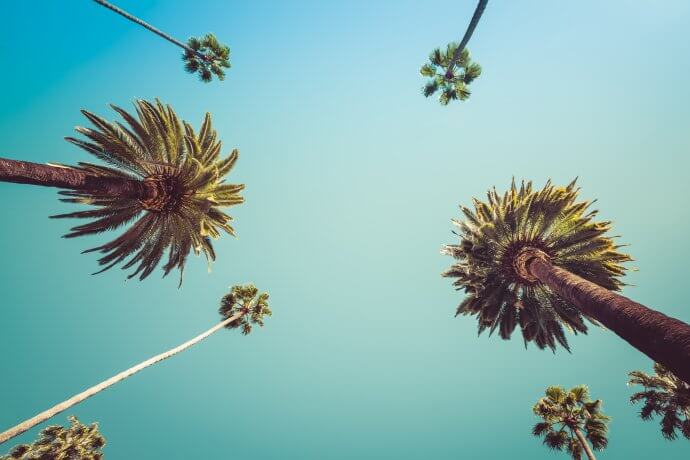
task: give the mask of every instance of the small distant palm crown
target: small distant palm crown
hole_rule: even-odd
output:
[[[102,449],[106,443],[105,438],[99,433],[98,424],[84,425],[78,421],[76,417],[69,417],[71,427],[65,428],[58,425],[48,427],[42,430],[38,439],[32,444],[23,444],[15,447],[5,456],[1,456],[0,460],[18,459],[23,460],[101,460],[103,456]]]
[[[273,315],[268,303],[269,294],[265,293],[259,293],[257,288],[252,284],[245,285],[236,285],[231,288],[231,291],[222,298],[219,313],[224,320],[239,314],[242,314],[238,319],[228,324],[225,328],[232,329],[240,328],[242,333],[246,335],[250,333],[254,325],[261,327],[264,325],[264,317]]]
[[[651,420],[654,415],[661,416],[661,432],[666,439],[672,440],[677,438],[677,430],[690,441],[690,386],[657,362],[654,366],[655,375],[649,375],[641,371],[633,371],[629,373],[629,385],[640,385],[644,387],[644,391],[633,394],[630,399],[633,404],[644,400],[639,416],[644,420]]]
[[[224,80],[225,76],[224,68],[230,68],[229,58],[230,50],[228,46],[220,44],[214,34],[209,33],[200,38],[193,37],[188,40],[187,45],[190,49],[185,50],[183,57],[185,64],[185,69],[190,73],[198,73],[201,81],[206,82],[210,82],[214,74],[220,81]]]
[[[429,55],[429,63],[423,65],[420,70],[421,75],[431,78],[423,88],[423,93],[427,98],[440,90],[439,101],[442,105],[446,105],[453,100],[466,100],[470,95],[468,85],[481,75],[481,66],[471,61],[469,52],[467,48],[463,49],[457,62],[452,69],[448,69],[458,45],[457,43],[449,43],[445,51],[437,48]]]
[[[608,443],[607,435],[610,418],[602,413],[602,400],[590,401],[588,388],[582,384],[566,391],[562,387],[554,386],[548,387],[545,392],[545,396],[538,401],[533,408],[533,413],[545,421],[534,425],[532,432],[535,437],[543,437],[543,443],[553,450],[567,450],[575,460],[581,460],[583,448],[576,434],[577,429],[591,443],[593,448],[597,450],[602,450],[606,448]]]
[[[592,202],[577,201],[578,190],[574,181],[565,187],[556,187],[549,182],[540,190],[534,190],[530,181],[517,187],[514,181],[508,191],[501,196],[495,189],[488,191],[486,202],[474,198],[474,209],[460,206],[465,220],[453,220],[461,243],[445,246],[442,252],[456,258],[456,263],[442,275],[455,279],[454,285],[467,294],[457,309],[456,315],[473,315],[477,317],[479,335],[488,328],[491,335],[497,328],[501,338],[508,340],[517,326],[521,329],[525,345],[532,341],[541,349],[548,347],[553,350],[560,344],[569,350],[564,328],[574,333],[586,333],[587,328],[581,312],[537,280],[520,271],[520,259],[526,250],[537,250],[546,255],[552,263],[610,290],[619,290],[623,284],[619,278],[626,272],[621,263],[632,259],[616,250],[620,248],[606,234],[610,229],[610,222],[595,222],[596,211],[587,211]],[[588,318],[593,324],[598,324],[594,319]]]
[[[218,238],[222,231],[234,236],[234,231],[230,224],[232,218],[219,209],[243,203],[243,198],[239,194],[245,185],[224,183],[224,179],[233,167],[238,157],[236,149],[226,158],[220,159],[221,145],[211,121],[211,116],[207,113],[198,133],[186,122],[181,121],[170,106],[140,100],[135,102],[137,117],[116,106],[112,106],[128,124],[112,123],[87,111],[81,111],[93,123],[94,128],[75,128],[89,140],[66,137],[70,141],[110,165],[104,166],[86,163],[73,167],[99,177],[121,178],[141,181],[152,197],[143,200],[125,196],[105,196],[89,191],[60,191],[67,197],[63,201],[94,206],[96,209],[52,216],[58,218],[89,218],[91,222],[73,228],[68,238],[105,232],[135,222],[115,240],[84,252],[98,251],[103,254],[98,263],[104,267],[99,273],[121,263],[124,270],[137,266],[128,277],[146,278],[159,263],[168,249],[167,262],[163,265],[164,276],[177,267],[180,271],[180,281],[189,252],[204,253],[209,263],[216,258],[210,238]]]

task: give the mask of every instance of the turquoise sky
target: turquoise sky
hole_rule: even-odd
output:
[[[241,157],[231,179],[247,184],[245,205],[232,210],[239,238],[224,237],[216,244],[218,260],[210,274],[201,258],[190,262],[182,290],[173,278],[128,283],[119,269],[94,277],[95,256],[78,254],[101,239],[61,240],[72,222],[48,220],[49,215],[74,209],[57,201],[55,190],[0,183],[0,351],[0,429],[4,429],[133,364],[196,335],[217,322],[217,303],[229,285],[249,281],[270,292],[274,318],[247,338],[225,330],[186,353],[138,375],[53,420],[63,424],[71,412],[85,422],[98,421],[107,440],[107,459],[563,459],[531,436],[532,406],[547,385],[588,384],[613,418],[609,447],[601,459],[689,459],[690,441],[663,441],[657,423],[642,423],[628,400],[627,371],[651,368],[651,362],[612,333],[601,329],[571,339],[572,354],[525,349],[519,334],[511,342],[476,335],[476,320],[452,317],[461,297],[440,274],[452,261],[438,252],[443,244],[455,242],[450,219],[459,216],[458,206],[494,185],[504,189],[512,177],[563,183],[579,175],[583,198],[596,199],[603,219],[611,219],[635,260],[625,295],[690,322],[687,288],[690,223],[690,136],[690,3],[686,1],[491,1],[469,47],[484,69],[468,102],[445,107],[421,96],[418,70],[431,49],[460,37],[471,16],[475,1],[187,1],[117,0],[118,5],[181,39],[212,31],[231,46],[232,67],[225,82],[205,85],[183,71],[179,49],[88,0],[18,2],[2,0],[4,23],[0,31],[0,156],[33,161],[74,163],[88,156],[61,139],[83,123],[82,107],[113,119],[108,103],[130,107],[132,99],[159,97],[196,126],[210,110],[226,150],[240,148]],[[36,428],[16,441],[30,441],[39,432]]]

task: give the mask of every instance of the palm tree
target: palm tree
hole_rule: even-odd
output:
[[[251,284],[233,286],[230,292],[222,298],[219,310],[222,320],[211,328],[188,341],[176,347],[152,357],[101,382],[48,409],[0,434],[0,444],[22,433],[79,403],[139,372],[155,364],[165,360],[199,343],[222,328],[233,329],[239,328],[244,335],[250,334],[253,325],[264,326],[264,316],[271,316],[272,312],[268,305],[269,294],[265,293],[259,294],[257,288]]]
[[[486,7],[488,0],[479,0],[469,25],[460,43],[449,43],[444,54],[439,48],[432,51],[429,58],[430,62],[421,67],[420,73],[424,76],[433,78],[423,87],[423,94],[428,98],[440,88],[441,92],[439,99],[442,105],[447,105],[450,100],[465,100],[469,97],[470,93],[466,86],[481,74],[481,67],[477,64],[471,62],[466,47]],[[454,70],[456,65],[463,70],[459,73],[455,73]]]
[[[32,444],[24,444],[16,446],[6,456],[1,456],[0,460],[72,460],[76,459],[83,460],[101,460],[103,456],[102,449],[107,442],[98,429],[98,424],[84,425],[75,417],[69,417],[70,427],[66,428],[58,425],[48,427],[42,430],[38,439]]]
[[[620,279],[625,270],[621,263],[631,260],[607,234],[611,227],[611,222],[595,222],[596,211],[587,211],[592,202],[577,202],[578,189],[574,181],[566,187],[555,187],[549,181],[542,190],[533,190],[531,181],[517,188],[514,181],[509,190],[502,196],[494,189],[488,192],[488,203],[474,199],[474,211],[462,206],[465,221],[453,221],[459,230],[460,244],[444,246],[443,253],[454,256],[456,263],[442,275],[455,278],[454,285],[468,294],[457,309],[457,315],[477,315],[480,333],[488,328],[492,334],[497,328],[502,339],[508,339],[519,324],[526,346],[531,340],[541,349],[548,347],[555,350],[557,342],[568,350],[564,327],[575,333],[588,331],[583,318],[597,325],[603,325],[657,362],[662,364],[686,382],[690,382],[690,325],[646,307],[616,293],[624,285]]]
[[[136,266],[130,277],[146,278],[160,262],[165,251],[169,249],[168,258],[163,268],[165,277],[174,268],[180,269],[180,281],[189,252],[204,253],[209,263],[216,258],[210,238],[218,238],[221,230],[234,235],[230,217],[219,208],[243,203],[240,193],[245,185],[227,184],[223,181],[239,157],[236,149],[225,159],[220,158],[221,144],[207,112],[198,134],[187,122],[181,122],[171,106],[139,100],[134,104],[139,118],[118,107],[112,106],[128,124],[112,123],[88,111],[81,111],[93,124],[94,128],[76,128],[87,140],[70,137],[65,138],[106,163],[108,167],[82,162],[78,166],[44,165],[0,158],[0,181],[64,188],[62,201],[94,206],[94,209],[52,216],[56,218],[85,218],[93,221],[73,228],[65,237],[69,238],[105,232],[135,222],[115,240],[84,252],[99,251],[102,255],[98,263],[103,267],[97,274],[123,262],[123,270]]]
[[[661,432],[666,439],[672,440],[677,438],[676,430],[680,431],[683,436],[690,440],[690,386],[660,364],[654,363],[655,375],[650,375],[638,370],[630,372],[628,385],[641,385],[645,390],[634,394],[629,398],[633,404],[644,400],[644,404],[640,412],[640,417],[644,420],[651,420],[654,415],[661,416]]]
[[[423,94],[428,97],[436,93],[437,90],[442,89],[438,100],[442,105],[446,105],[452,100],[466,100],[471,95],[468,85],[478,77],[481,73],[481,66],[471,61],[469,51],[465,48],[461,53],[456,65],[463,70],[458,73],[449,73],[445,70],[451,65],[449,63],[453,61],[453,56],[459,47],[457,43],[451,43],[447,45],[445,52],[437,48],[429,55],[429,62],[421,67],[420,72],[423,76],[431,78],[423,88]]]
[[[223,68],[230,68],[229,57],[230,50],[228,46],[221,45],[213,34],[210,33],[200,38],[190,38],[186,44],[179,41],[147,23],[114,5],[104,0],[93,0],[99,4],[158,35],[168,41],[178,46],[184,50],[183,59],[185,63],[185,69],[191,73],[199,73],[200,79],[205,82],[211,82],[213,73],[217,76],[219,80],[224,80],[225,76]]]
[[[544,438],[543,443],[552,449],[561,451],[565,447],[574,460],[580,460],[583,450],[589,460],[596,460],[588,441],[591,442],[593,449],[602,450],[606,448],[608,443],[607,435],[609,418],[601,412],[602,400],[590,401],[588,387],[581,385],[573,388],[566,392],[562,387],[554,386],[548,387],[545,392],[545,397],[539,399],[533,408],[533,413],[544,420],[534,426],[532,432],[534,436]]]

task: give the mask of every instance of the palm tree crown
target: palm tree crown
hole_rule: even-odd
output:
[[[442,275],[456,279],[454,285],[468,294],[457,309],[457,315],[477,315],[479,334],[489,327],[491,335],[498,328],[501,339],[509,339],[516,326],[520,326],[525,343],[533,342],[541,349],[548,347],[555,351],[557,342],[569,350],[563,328],[586,334],[587,328],[580,310],[551,291],[548,287],[520,269],[520,261],[526,248],[536,248],[546,254],[553,263],[600,286],[612,290],[619,290],[623,284],[619,279],[626,269],[619,263],[630,260],[629,256],[619,252],[611,237],[605,235],[610,229],[610,222],[595,222],[596,211],[588,211],[591,202],[577,200],[578,190],[574,181],[566,187],[556,187],[549,182],[540,190],[533,190],[531,182],[523,182],[518,189],[514,181],[509,190],[500,196],[495,189],[489,191],[486,202],[474,199],[474,210],[461,206],[465,219],[452,221],[459,231],[460,243],[445,246],[442,252],[456,258],[456,263]]]
[[[79,422],[77,417],[69,417],[70,427],[66,428],[58,425],[48,427],[42,430],[38,439],[32,444],[23,444],[15,447],[5,456],[0,457],[0,460],[10,460],[14,459],[27,460],[71,460],[75,459],[84,460],[99,460],[103,458],[102,448],[106,445],[105,438],[100,434],[97,424],[85,425]]]
[[[423,93],[427,98],[440,90],[439,102],[443,105],[447,105],[452,100],[465,100],[471,95],[467,86],[481,74],[481,66],[471,61],[469,52],[466,48],[462,50],[456,62],[453,61],[454,55],[459,45],[454,42],[447,45],[445,52],[437,47],[430,55],[428,63],[423,65],[420,70],[421,75],[431,78],[423,88]]]
[[[239,314],[242,316],[224,326],[229,329],[241,328],[242,334],[246,335],[250,333],[253,325],[257,325],[263,328],[265,316],[271,316],[272,312],[268,304],[269,294],[264,292],[259,294],[257,288],[252,284],[245,285],[236,285],[231,288],[231,291],[222,298],[219,313],[224,321]]]
[[[168,258],[163,268],[164,276],[177,267],[180,271],[180,282],[189,251],[204,253],[210,263],[216,257],[210,238],[218,238],[221,230],[234,235],[230,216],[222,212],[220,208],[243,203],[243,198],[239,194],[245,185],[225,184],[224,179],[236,162],[239,153],[235,150],[226,158],[220,159],[221,144],[211,122],[211,116],[207,113],[198,134],[187,122],[181,121],[170,106],[140,100],[135,103],[138,118],[118,107],[112,106],[128,124],[112,123],[87,111],[81,111],[93,123],[94,128],[76,128],[87,140],[66,137],[68,141],[84,149],[109,165],[104,166],[87,163],[66,167],[84,171],[93,176],[141,180],[150,193],[147,199],[125,196],[107,196],[87,190],[75,190],[59,192],[67,197],[63,201],[94,206],[96,209],[52,216],[59,218],[89,218],[91,222],[73,228],[68,238],[104,232],[135,222],[115,240],[84,252],[97,251],[104,255],[98,260],[104,271],[130,258],[121,268],[126,269],[136,266],[130,277],[146,278],[158,264],[168,249]]]
[[[230,50],[228,46],[220,44],[214,34],[210,33],[200,38],[191,37],[187,43],[188,49],[184,49],[183,60],[185,63],[185,70],[191,73],[199,73],[200,79],[204,82],[210,82],[214,73],[220,81],[224,80],[225,76],[224,68],[230,68],[229,58]]]
[[[650,375],[638,370],[630,372],[629,385],[640,385],[644,387],[644,391],[633,394],[630,399],[633,404],[644,400],[644,404],[640,412],[640,417],[644,420],[649,420],[655,415],[661,416],[661,432],[666,439],[672,440],[677,438],[676,429],[686,438],[690,440],[690,386],[660,364],[654,363],[655,375]]]
[[[545,396],[538,401],[533,408],[533,413],[544,420],[534,425],[532,432],[534,436],[544,438],[543,442],[550,448],[559,451],[565,448],[575,460],[580,460],[583,450],[587,450],[590,446],[585,446],[581,443],[586,442],[583,437],[591,443],[594,449],[601,450],[607,447],[608,440],[607,436],[609,417],[601,412],[602,400],[590,401],[588,388],[582,384],[566,391],[562,387],[554,386],[548,387],[545,392]]]

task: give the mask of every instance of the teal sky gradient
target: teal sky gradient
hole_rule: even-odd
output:
[[[476,320],[452,317],[462,297],[440,273],[453,262],[438,249],[455,241],[450,220],[460,215],[457,206],[495,186],[503,190],[512,177],[563,183],[578,175],[583,198],[592,199],[635,258],[625,295],[690,323],[687,295],[690,170],[690,3],[685,0],[491,1],[469,46],[483,70],[469,101],[445,107],[422,96],[419,68],[432,48],[460,38],[473,12],[475,1],[227,1],[117,0],[119,6],[181,39],[211,31],[232,47],[227,81],[205,85],[183,71],[178,48],[88,0],[21,2],[1,0],[4,19],[0,35],[0,156],[32,161],[74,163],[89,157],[62,139],[87,122],[78,111],[83,108],[114,119],[109,102],[128,108],[134,98],[160,98],[196,127],[209,110],[227,152],[236,146],[242,155],[230,179],[247,184],[245,204],[231,210],[239,238],[221,238],[211,274],[201,258],[190,261],[182,290],[173,277],[126,283],[120,269],[93,277],[96,256],[78,254],[103,238],[60,239],[73,222],[47,219],[75,207],[58,202],[55,190],[0,183],[0,370],[0,430],[10,426],[139,361],[188,339],[216,323],[218,301],[229,285],[251,281],[270,294],[274,317],[248,338],[223,330],[206,342],[111,389],[51,421],[62,424],[72,412],[84,422],[98,421],[107,440],[106,459],[123,459],[535,459],[568,458],[551,452],[531,436],[532,406],[548,385],[588,384],[613,419],[609,446],[601,459],[689,459],[690,441],[663,441],[657,423],[642,423],[628,400],[627,371],[651,368],[651,362],[611,332],[593,328],[588,336],[569,337],[573,354],[525,349],[518,333],[511,342],[476,335]],[[39,432],[36,428],[15,441],[30,441]]]

